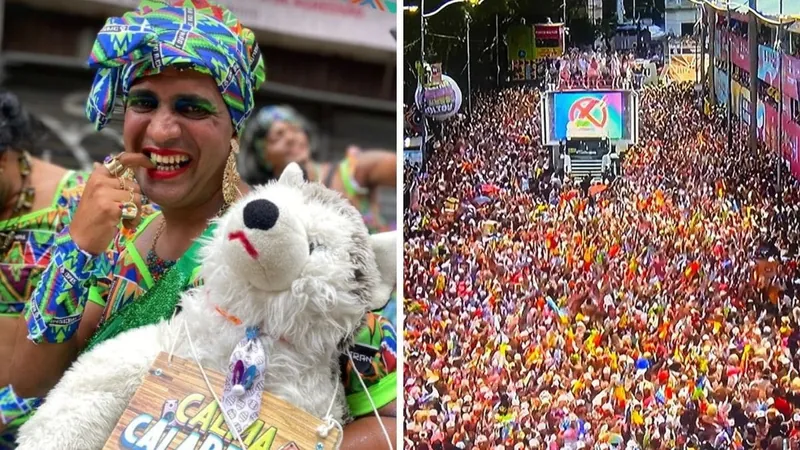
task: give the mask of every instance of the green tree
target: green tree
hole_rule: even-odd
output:
[[[467,86],[466,29],[467,14],[471,18],[470,33],[470,45],[473,89],[497,84],[497,68],[499,64],[501,80],[505,78],[507,60],[504,36],[510,25],[522,23],[530,24],[545,23],[549,19],[554,23],[560,23],[563,19],[564,0],[486,0],[477,6],[467,3],[451,5],[436,15],[426,19],[425,32],[425,57],[428,62],[442,62],[444,73],[454,78],[464,92]],[[420,58],[420,11],[404,12],[403,20],[404,32],[404,88],[406,102],[412,101],[417,81],[414,65]],[[599,30],[589,19],[585,0],[566,0],[567,25],[571,30],[567,45],[591,45]],[[424,9],[430,13],[446,0],[427,1]]]

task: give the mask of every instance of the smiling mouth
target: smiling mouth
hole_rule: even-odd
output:
[[[259,255],[257,250],[255,248],[249,241],[243,231],[237,231],[229,233],[228,238],[231,241],[235,241],[237,240],[241,242],[245,250],[253,259],[257,259]]]
[[[161,149],[154,149],[150,150],[146,149],[143,153],[147,156],[155,167],[155,168],[149,170],[160,172],[176,172],[187,167],[191,162],[191,158],[188,154],[171,150]]]

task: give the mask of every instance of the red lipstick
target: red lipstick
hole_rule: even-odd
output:
[[[187,153],[179,150],[166,148],[150,147],[144,147],[143,152],[147,154],[154,154],[162,156],[171,156],[182,155],[191,156]]]
[[[191,156],[187,153],[176,149],[152,147],[144,147],[143,152],[149,156],[152,155],[157,155],[162,157],[177,156],[184,156],[188,157],[188,161],[184,162],[176,170],[159,170],[156,168],[148,169],[147,173],[150,178],[156,180],[165,180],[174,178],[185,172],[189,167],[191,163]]]
[[[155,180],[164,180],[173,178],[185,172],[189,168],[189,164],[176,170],[165,171],[161,171],[156,169],[148,169],[147,173],[149,177]]]

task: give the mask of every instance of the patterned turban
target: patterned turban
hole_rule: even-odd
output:
[[[99,131],[107,124],[113,111],[118,91],[124,104],[134,81],[142,77],[157,74],[169,66],[187,67],[211,76],[215,81],[229,111],[234,129],[240,136],[247,119],[254,107],[254,93],[265,79],[264,64],[253,32],[243,26],[229,10],[206,0],[143,0],[138,9],[118,17],[109,18],[97,37],[88,61],[90,67],[98,70],[86,106],[86,115]]]

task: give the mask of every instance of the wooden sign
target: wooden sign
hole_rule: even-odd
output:
[[[145,377],[144,382],[134,395],[112,434],[104,446],[104,450],[131,449],[173,450],[242,450],[236,438],[229,432],[223,416],[208,388],[195,362],[173,356],[172,363],[168,363],[168,355],[162,352]],[[240,435],[248,450],[334,450],[339,431],[332,429],[325,440],[318,436],[317,427],[322,424],[321,420],[270,394],[264,393],[262,401],[260,418]],[[206,369],[206,373],[217,395],[221,396],[225,378],[223,374]]]

